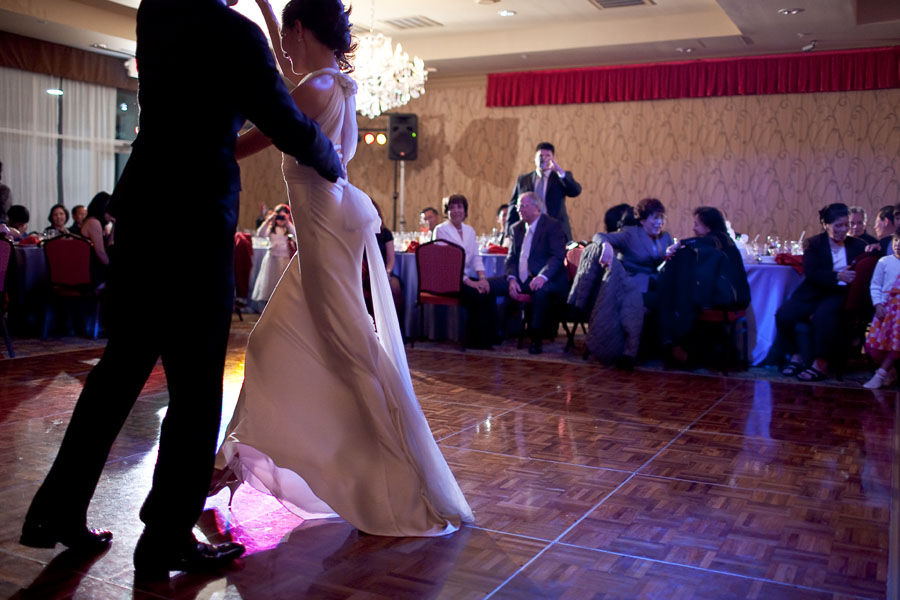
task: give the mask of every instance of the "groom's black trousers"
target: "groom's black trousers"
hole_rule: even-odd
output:
[[[185,221],[197,224],[188,229],[171,219],[168,223],[146,218],[153,204],[131,197],[119,217],[109,282],[108,343],[102,358],[88,376],[54,464],[35,497],[25,521],[64,525],[85,523],[87,509],[112,446],[159,357],[162,361],[169,389],[169,404],[161,426],[158,455],[151,490],[140,512],[148,534],[177,543],[186,541],[203,508],[212,473],[221,416],[224,363],[234,295],[233,255],[238,196],[237,192],[224,198],[190,198],[189,206],[198,208],[200,218],[188,213]]]

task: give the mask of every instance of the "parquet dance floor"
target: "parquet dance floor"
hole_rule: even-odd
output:
[[[228,490],[211,499],[196,532],[214,543],[231,537],[247,544],[248,554],[223,576],[174,575],[170,583],[135,590],[130,558],[141,527],[137,511],[149,487],[159,429],[167,398],[162,367],[156,368],[112,453],[91,508],[89,523],[113,529],[116,538],[108,552],[91,562],[58,550],[35,550],[16,543],[26,507],[52,460],[87,372],[101,354],[97,348],[0,362],[0,598],[227,598],[272,599],[326,598],[571,599],[593,598],[712,599],[896,599],[898,462],[897,389],[877,392],[800,384],[646,371],[624,373],[594,364],[563,364],[414,348],[408,350],[414,383],[432,430],[475,512],[478,522],[445,539],[400,539],[365,536],[339,520],[304,523],[273,500],[244,485],[228,509]],[[246,333],[233,333],[226,371],[226,419],[234,403],[241,383]]]

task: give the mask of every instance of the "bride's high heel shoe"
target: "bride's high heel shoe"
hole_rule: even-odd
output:
[[[230,492],[228,507],[231,507],[233,499],[235,493],[242,483],[242,481],[236,474],[231,466],[227,466],[223,469],[214,469],[210,487],[207,496],[210,497],[215,495],[227,486]]]

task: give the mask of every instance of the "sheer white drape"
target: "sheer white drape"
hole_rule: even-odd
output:
[[[31,214],[28,230],[42,230],[46,225],[45,220],[51,206],[57,202],[57,160],[58,114],[59,110],[58,97],[46,94],[46,89],[59,86],[59,78],[12,69],[0,67],[0,160],[3,164],[2,181],[11,188],[13,203],[26,206]]]
[[[13,203],[25,205],[31,213],[28,231],[41,231],[48,225],[47,218],[50,208],[59,201],[58,162],[59,158],[58,143],[62,144],[62,184],[63,200],[67,207],[88,203],[95,193],[102,190],[111,191],[115,181],[116,89],[57,78],[30,72],[0,67],[0,160],[3,164],[2,181],[12,189]],[[46,89],[59,87],[65,91],[62,97],[47,94]],[[62,136],[59,132],[60,104],[62,108]]]
[[[112,191],[115,175],[116,89],[63,79],[63,148],[62,155],[63,197],[68,208],[78,204],[87,205],[97,191]]]

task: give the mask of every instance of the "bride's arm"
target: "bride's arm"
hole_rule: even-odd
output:
[[[257,0],[257,4],[265,21],[274,52],[274,56],[284,77],[290,81],[296,87],[302,78],[293,72],[291,63],[284,54],[281,44],[281,37],[280,26],[276,16],[268,0]]]

